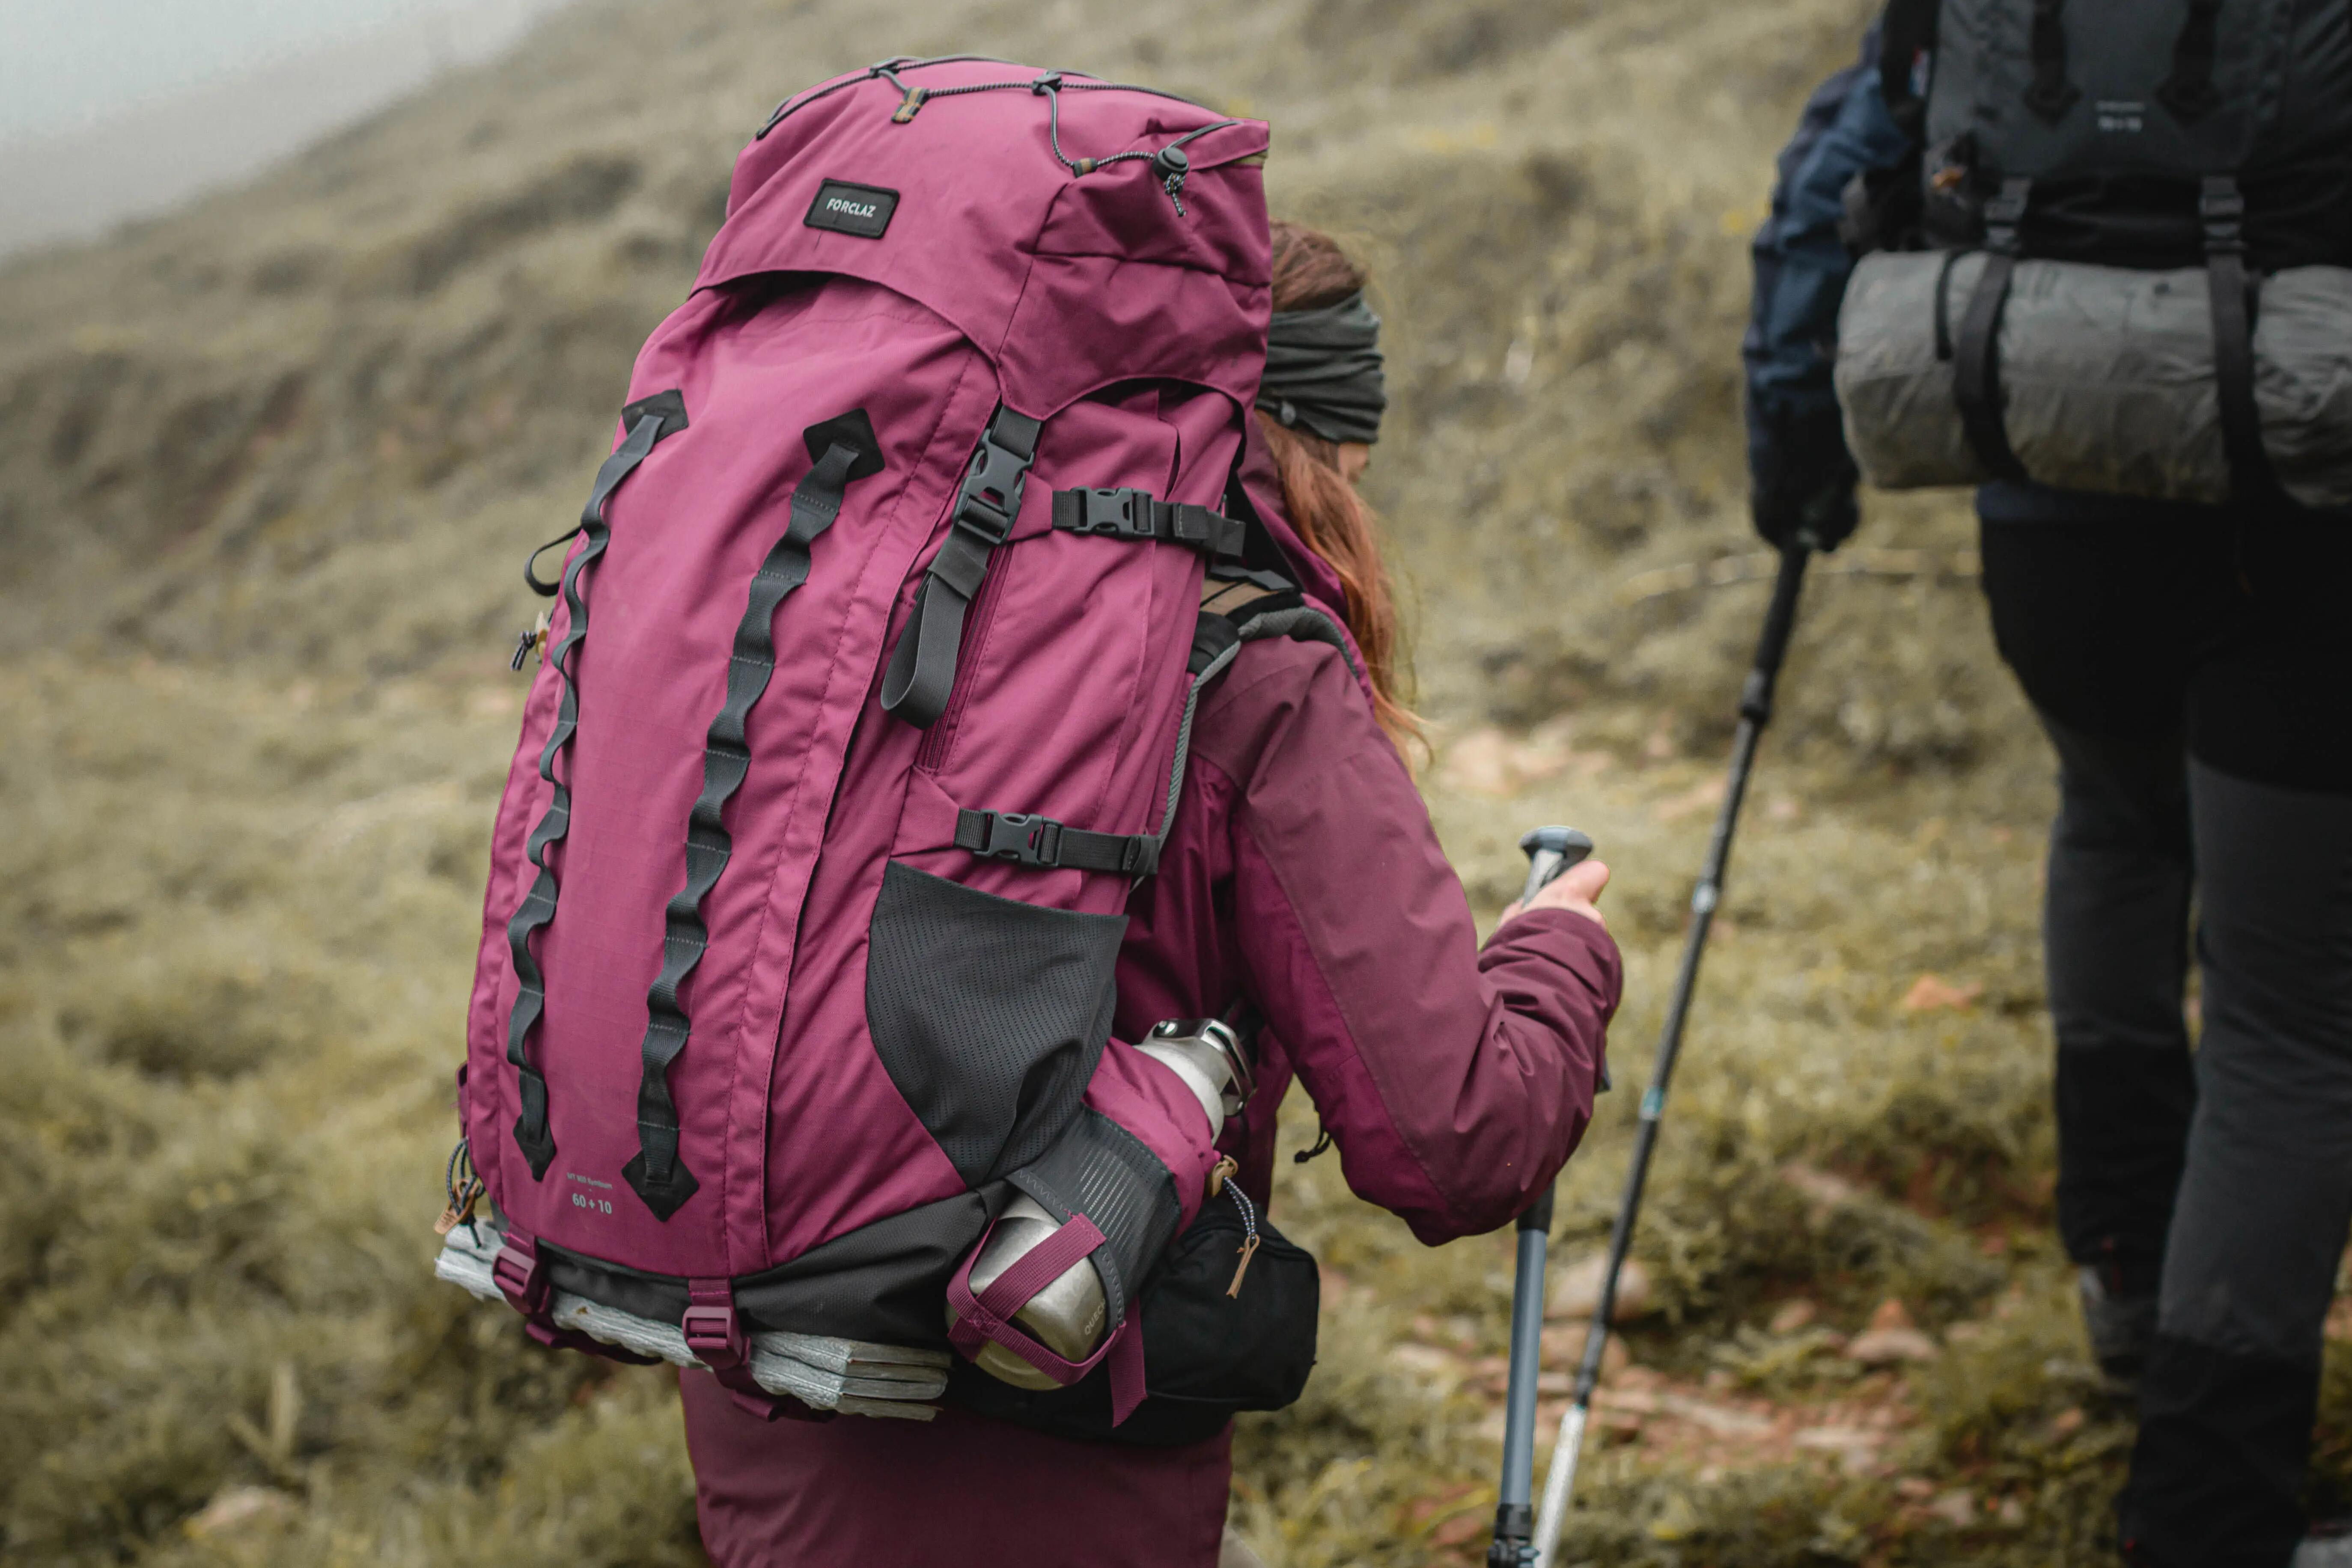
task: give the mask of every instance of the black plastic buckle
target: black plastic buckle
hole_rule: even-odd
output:
[[[1030,461],[984,437],[961,493],[954,524],[993,547],[1003,543],[1018,518]]]
[[[982,857],[1014,860],[1028,867],[1058,867],[1064,823],[1040,815],[982,812],[982,844],[973,853]]]
[[[2237,250],[2242,248],[2242,221],[2246,202],[2233,181],[2208,181],[2200,194],[2199,211],[2206,250]]]
[[[1083,489],[1076,492],[1080,499],[1080,520],[1072,531],[1130,539],[1148,538],[1153,535],[1153,499],[1148,491],[1134,488]]]
[[[2032,182],[2028,178],[2013,177],[2004,181],[1999,192],[1987,201],[1983,209],[1988,247],[1997,252],[2014,255],[2019,246],[2019,228],[2026,216],[2030,204]]]

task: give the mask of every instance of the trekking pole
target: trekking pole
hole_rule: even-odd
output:
[[[1546,1251],[1553,1211],[1554,1185],[1550,1184],[1518,1218],[1501,1487],[1492,1542],[1487,1557],[1489,1568],[1522,1568],[1533,1523],[1532,1480],[1539,1356],[1546,1293]],[[1550,826],[1532,830],[1519,841],[1531,864],[1520,901],[1523,907],[1547,884],[1592,853],[1592,840],[1575,829]]]
[[[1790,641],[1811,545],[1801,542],[1784,547],[1769,607],[1741,697],[1727,789],[1691,904],[1693,916],[1640,1117],[1624,1193],[1615,1219],[1608,1258],[1568,1410],[1564,1414],[1548,1474],[1534,1537],[1534,1568],[1549,1568],[1571,1491],[1594,1389],[1598,1383],[1622,1271],[1630,1246],[1706,943],[1721,895],[1730,847],[1762,731],[1770,719],[1775,683]],[[1515,1339],[1513,1373],[1516,1387],[1517,1345]],[[1501,1562],[1490,1552],[1490,1564]]]

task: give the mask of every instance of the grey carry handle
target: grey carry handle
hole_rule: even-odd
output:
[[[1537,1522],[1532,1506],[1534,1446],[1541,1335],[1546,1300],[1547,1245],[1553,1214],[1554,1188],[1549,1184],[1517,1221],[1517,1249],[1501,1485],[1492,1541],[1486,1561],[1490,1568],[1521,1568],[1533,1549],[1531,1539]],[[1523,835],[1519,846],[1529,858],[1529,872],[1520,900],[1522,907],[1553,879],[1593,853],[1593,840],[1578,829],[1549,825]]]

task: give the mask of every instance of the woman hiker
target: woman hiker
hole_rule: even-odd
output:
[[[1502,1226],[1554,1178],[1586,1129],[1621,982],[1620,957],[1594,904],[1610,874],[1598,861],[1575,867],[1505,920],[1484,947],[1402,753],[1416,727],[1404,705],[1395,609],[1369,510],[1355,493],[1385,405],[1376,320],[1363,302],[1364,273],[1325,235],[1278,222],[1273,231],[1273,320],[1259,425],[1287,521],[1265,519],[1315,599],[1343,607],[1365,679],[1335,647],[1277,637],[1247,643],[1202,701],[1192,739],[1192,773],[1156,877],[1137,885],[1118,973],[1117,1034],[1136,1039],[1158,1019],[1218,1016],[1244,1000],[1263,1017],[1255,1095],[1223,1134],[1242,1190],[1262,1208],[1270,1194],[1276,1113],[1294,1077],[1305,1086],[1354,1193],[1393,1212],[1432,1246]],[[704,1542],[721,1568],[793,1563],[1174,1567],[1249,1560],[1223,1531],[1230,1484],[1230,1430],[1188,1447],[1151,1447],[1068,1440],[948,1406],[935,1422],[764,1423],[742,1412],[707,1373],[685,1373],[681,1380]],[[1217,610],[1261,590],[1213,579],[1203,603]]]

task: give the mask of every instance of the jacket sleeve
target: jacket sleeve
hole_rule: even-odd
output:
[[[1748,390],[1747,410],[1751,473],[1760,480],[1789,468],[1815,466],[1820,455],[1778,451],[1777,445],[1790,440],[1837,440],[1832,377],[1838,311],[1853,262],[1838,233],[1845,189],[1857,174],[1897,167],[1916,145],[1890,114],[1879,83],[1879,35],[1874,28],[1863,44],[1861,62],[1836,74],[1817,89],[1806,105],[1795,135],[1780,155],[1769,216],[1752,241],[1753,285],[1751,320],[1743,342]]]
[[[1249,989],[1332,1135],[1351,1189],[1403,1217],[1419,1238],[1433,1244],[1507,1223],[1564,1163],[1586,1128],[1622,973],[1615,944],[1595,921],[1560,910],[1523,915],[1480,951],[1464,888],[1442,853],[1417,788],[1335,652],[1315,645],[1256,645],[1241,678],[1254,689],[1220,708],[1248,712],[1247,721],[1195,742],[1200,764],[1232,775],[1232,918]]]

